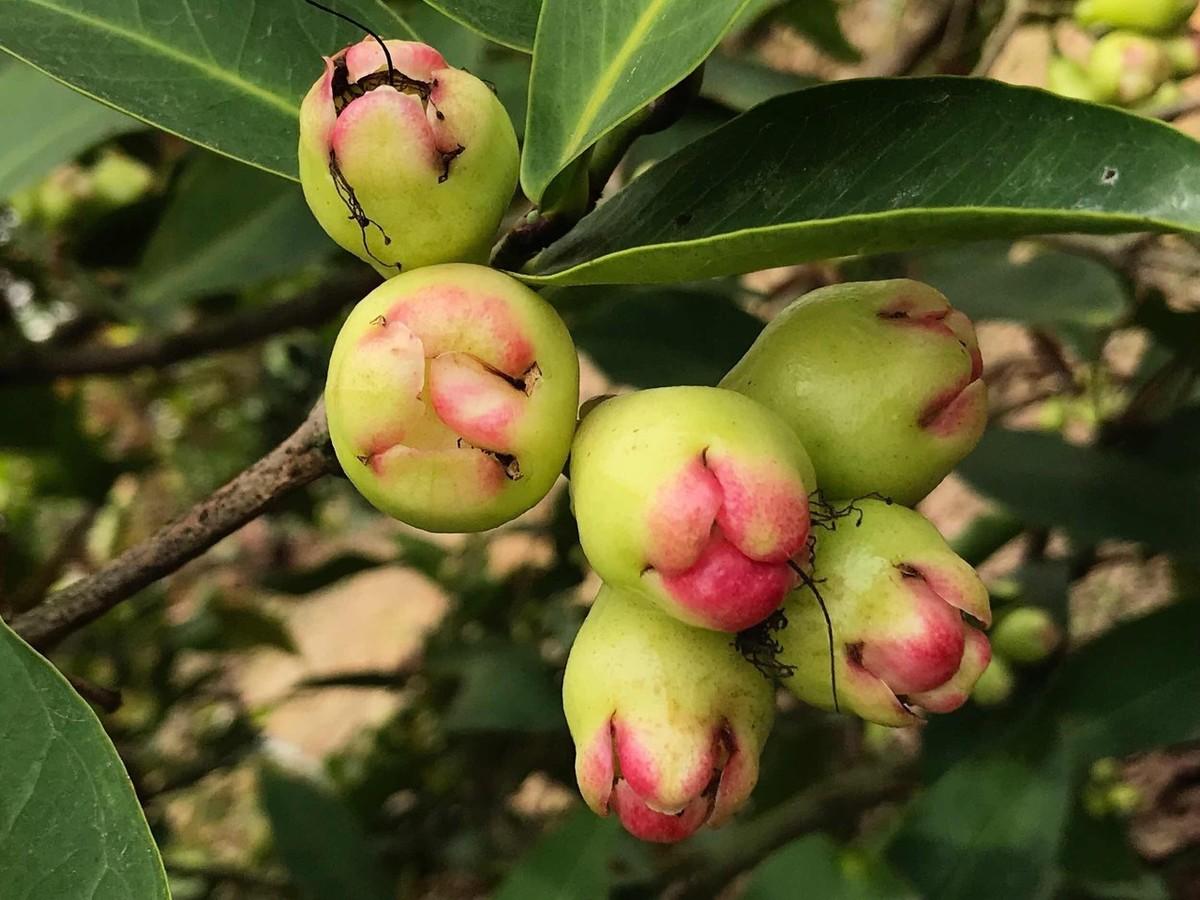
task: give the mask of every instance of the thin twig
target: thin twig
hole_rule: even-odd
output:
[[[862,75],[874,77],[897,77],[911,74],[926,56],[939,47],[953,16],[954,8],[954,0],[947,0],[923,28],[912,35],[890,55],[881,57],[865,66]]]
[[[124,346],[96,344],[63,348],[32,344],[0,360],[0,385],[44,382],[59,377],[127,373],[144,367],[161,368],[208,353],[244,346],[292,329],[320,325],[360,298],[379,282],[378,276],[364,267],[330,281],[287,301],[233,315],[172,334],[149,337]]]
[[[89,506],[65,531],[57,547],[39,569],[26,579],[6,600],[3,606],[4,613],[10,615],[21,613],[38,604],[59,578],[65,568],[80,552],[98,512],[98,507]]]
[[[990,72],[1016,32],[1026,20],[1028,9],[1027,0],[1008,0],[1003,15],[984,43],[978,62],[972,74],[978,76],[987,76]]]
[[[51,595],[44,603],[12,621],[13,629],[32,645],[44,650],[157,580],[172,573],[263,512],[273,501],[338,469],[330,444],[323,403],[318,402],[302,425],[278,447],[186,513],[143,542],[130,549],[91,576],[82,579]]]

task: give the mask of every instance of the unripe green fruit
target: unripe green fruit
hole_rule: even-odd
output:
[[[802,437],[825,496],[856,497],[878,492],[908,506],[923,498],[977,444],[986,423],[986,387],[980,379],[982,364],[972,323],[932,287],[908,280],[831,285],[800,298],[772,321],[720,385],[752,397],[779,413]]]
[[[1098,101],[1099,97],[1086,71],[1072,60],[1056,56],[1049,62],[1047,87],[1052,92],[1064,97],[1092,102]]]
[[[1102,37],[1093,48],[1088,66],[1088,72],[1099,100],[1125,105],[1131,105],[1149,97],[1171,76],[1171,62],[1161,43],[1150,38],[1126,32],[1113,32]]]
[[[688,624],[734,633],[759,623],[777,607],[795,580],[790,561],[805,550],[809,532],[808,495],[815,487],[811,463],[799,439],[779,417],[748,398],[726,390],[704,387],[669,387],[639,392],[603,401],[581,422],[571,455],[571,495],[582,547],[592,566],[608,584],[640,595]]]
[[[1010,698],[1015,687],[1015,678],[1011,669],[1001,656],[996,654],[995,640],[992,640],[993,654],[987,667],[980,676],[971,692],[971,699],[980,706],[988,707],[1001,705]]]
[[[386,41],[394,69],[389,72],[383,49],[369,38],[326,59],[326,72],[314,85],[301,105],[299,156],[301,183],[309,205],[320,224],[339,245],[371,264],[386,277],[427,265],[456,261],[483,262],[517,184],[519,160],[515,133],[507,112],[486,84],[468,72],[450,67],[436,50],[418,42]]]
[[[934,526],[920,514],[897,505],[868,499],[857,503],[862,524],[853,510],[817,533],[812,575],[832,622],[838,708],[882,725],[903,726],[917,723],[921,711],[947,713],[962,705],[990,659],[990,647],[982,631],[964,620],[964,613],[986,628],[991,617],[987,590],[973,569],[951,550]],[[791,593],[784,606],[788,625],[775,635],[782,647],[777,660],[795,671],[781,683],[807,703],[826,709],[835,709],[826,624],[816,599],[808,586]]]
[[[95,200],[105,208],[113,209],[129,205],[142,198],[150,189],[154,181],[154,172],[142,162],[117,152],[105,152],[90,170]]]
[[[1164,33],[1172,31],[1181,26],[1197,8],[1197,0],[1077,0],[1074,11],[1075,19],[1081,24],[1088,27],[1126,28],[1147,33]]]
[[[1184,36],[1163,40],[1162,45],[1171,63],[1173,74],[1182,77],[1194,74],[1200,69],[1200,36],[1191,33]]]
[[[759,754],[768,735],[774,716],[774,690],[770,682],[738,653],[728,635],[684,625],[633,594],[603,586],[572,647],[563,682],[564,711],[576,748],[576,775],[585,801],[600,816],[615,812],[627,830],[645,840],[665,842],[681,840],[705,824],[718,825],[742,807],[757,780]]]
[[[1062,640],[1062,632],[1049,613],[1039,607],[1023,606],[1008,610],[997,622],[991,634],[993,650],[1016,664],[1033,664],[1043,661],[1057,649]]]
[[[399,275],[374,290],[353,309],[343,326],[332,353],[325,394],[329,430],[340,464],[357,489],[376,507],[402,521],[430,531],[478,531],[497,526],[527,510],[545,496],[561,472],[570,447],[578,401],[578,361],[571,338],[554,309],[525,286],[497,270],[466,264],[445,264]]]

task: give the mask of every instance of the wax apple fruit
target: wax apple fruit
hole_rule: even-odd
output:
[[[1019,606],[1005,612],[998,620],[992,634],[992,643],[995,651],[1016,664],[1030,665],[1041,662],[1051,655],[1062,642],[1062,632],[1052,617],[1046,610],[1032,606]]]
[[[465,264],[445,264],[398,275],[373,291],[352,310],[339,335],[331,357],[325,396],[330,433],[339,462],[354,485],[377,508],[405,522],[430,531],[478,531],[499,525],[530,508],[545,495],[561,472],[570,447],[578,400],[578,361],[571,338],[552,307],[522,284],[496,270]]]
[[[1101,38],[1092,49],[1088,65],[1088,74],[1100,100],[1126,105],[1130,105],[1150,97],[1171,75],[1173,70],[1171,59],[1162,43],[1151,38],[1126,32],[1113,32]]]
[[[825,496],[854,497],[876,492],[910,506],[922,498],[977,444],[986,422],[986,388],[980,380],[982,364],[972,323],[933,288],[910,279],[833,285],[805,295],[778,315],[721,383],[772,408],[802,436]]]
[[[759,755],[774,718],[774,689],[768,680],[736,651],[727,635],[685,625],[635,595],[606,585],[600,592],[571,649],[563,684],[564,709],[576,750],[576,775],[586,803],[600,815],[616,814],[626,829],[643,840],[665,842],[681,840],[705,824],[720,825],[744,803],[757,780]]]
[[[510,118],[490,88],[470,73],[449,66],[436,50],[418,42],[386,41],[392,68],[378,42],[367,38],[325,59],[325,73],[313,86],[301,105],[299,155],[301,183],[310,208],[331,238],[388,277],[404,270],[450,261],[483,262],[504,213],[512,199],[518,176],[518,147]]]
[[[1197,0],[1077,0],[1074,11],[1076,21],[1086,26],[1098,26],[1112,28],[1127,28],[1146,33],[1165,33],[1180,27],[1197,8]]]
[[[977,625],[988,626],[991,617],[987,590],[971,567],[954,553],[931,523],[915,511],[875,500],[860,501],[861,525],[855,512],[836,521],[834,530],[818,529],[812,575],[832,621],[838,706],[878,724],[901,726],[915,723],[923,712],[950,712],[963,704],[990,659],[989,642]],[[788,625],[776,635],[783,648],[777,661],[796,670],[782,684],[806,702],[827,709],[834,708],[828,639],[824,619],[810,588],[800,587],[790,595],[784,607]]]
[[[595,570],[608,584],[642,595],[685,623],[725,631],[737,632],[761,621],[778,606],[795,579],[788,562],[803,552],[809,533],[808,494],[816,487],[810,461],[799,439],[779,417],[742,395],[711,387],[672,387],[644,391],[603,401],[583,419],[571,453],[571,495],[583,550]]]

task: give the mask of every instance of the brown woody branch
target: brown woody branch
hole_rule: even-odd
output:
[[[29,643],[42,650],[52,647],[65,636],[96,619],[127,598],[184,565],[263,512],[276,500],[338,469],[329,440],[323,403],[318,402],[301,426],[274,450],[159,532],[117,557],[102,569],[49,596],[45,602],[11,621],[12,628]]]
[[[342,309],[360,298],[378,283],[379,277],[364,267],[341,275],[292,299],[227,317],[172,334],[146,338],[124,346],[96,344],[70,347],[32,345],[0,360],[0,385],[43,382],[59,377],[127,373],[144,367],[161,368],[208,353],[245,346],[291,329],[318,326],[328,321]]]

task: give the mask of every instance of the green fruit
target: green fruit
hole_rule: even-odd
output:
[[[480,531],[509,521],[542,499],[560,475],[570,447],[578,401],[578,361],[569,333],[553,308],[525,286],[497,270],[465,264],[447,264],[398,275],[374,290],[355,307],[342,327],[332,354],[325,393],[329,430],[339,462],[358,490],[376,507],[402,521],[430,531]]]
[[[771,728],[774,712],[774,690],[770,682],[738,653],[727,635],[686,626],[632,594],[604,585],[577,636],[566,667],[563,686],[564,711],[576,748],[576,775],[585,801],[600,816],[615,812],[627,830],[646,841],[679,841],[705,824],[719,825],[743,805],[757,781],[759,754]]]
[[[1149,97],[1171,76],[1171,62],[1161,43],[1150,38],[1127,32],[1113,32],[1102,37],[1093,48],[1088,65],[1088,72],[1099,100],[1130,106]]]
[[[1081,24],[1087,27],[1126,28],[1141,32],[1157,34],[1173,31],[1183,25],[1197,7],[1197,0],[1077,0],[1074,11],[1075,18]]]
[[[878,493],[910,506],[922,498],[977,444],[986,423],[986,387],[980,379],[982,364],[972,324],[932,287],[908,280],[833,285],[813,292],[796,301],[772,321],[720,385],[750,396],[776,411],[794,428],[811,456],[825,496],[852,497]]]
[[[1200,68],[1200,38],[1194,34],[1189,34],[1184,36],[1163,40],[1162,45],[1171,63],[1173,74],[1180,77],[1185,77],[1196,73]]]
[[[104,153],[90,170],[95,201],[104,209],[114,209],[129,205],[142,198],[150,189],[154,181],[154,172],[143,163],[121,153],[110,151]]]
[[[1050,91],[1064,97],[1092,102],[1098,101],[1099,97],[1088,75],[1083,68],[1070,59],[1055,56],[1049,63],[1047,87]]]
[[[301,105],[299,156],[301,184],[312,213],[335,242],[371,264],[386,277],[423,266],[454,261],[483,262],[515,191],[519,162],[516,137],[508,114],[488,85],[469,73],[449,66],[435,49],[416,42],[386,41],[394,69],[390,71],[381,45],[369,38],[326,59],[326,72],[313,86]]]
[[[1002,657],[994,653],[987,667],[980,676],[971,692],[971,699],[980,706],[988,707],[1002,705],[1011,697],[1015,686],[1015,679],[1011,669]],[[997,650],[993,641],[993,651]]]
[[[1062,642],[1062,632],[1052,617],[1042,608],[1030,606],[1012,608],[999,618],[992,632],[992,643],[994,651],[1017,664],[1035,664],[1044,660],[1054,652]]]
[[[830,524],[837,527],[817,531],[812,576],[831,619],[838,708],[882,725],[901,726],[917,723],[921,711],[944,713],[962,706],[990,659],[990,648],[984,633],[964,619],[964,614],[986,627],[991,617],[987,590],[973,569],[953,552],[931,522],[911,509],[866,499]],[[781,646],[778,662],[795,670],[782,684],[807,703],[826,709],[835,709],[828,635],[822,611],[809,586],[794,590],[783,607],[788,625],[775,635]]]
[[[790,560],[804,553],[809,533],[808,495],[815,487],[811,463],[799,439],[782,420],[752,400],[730,391],[705,387],[667,387],[604,400],[582,420],[571,454],[571,495],[583,551],[603,581],[640,595],[686,623],[723,631],[737,632],[760,622],[777,607],[795,580]]]

